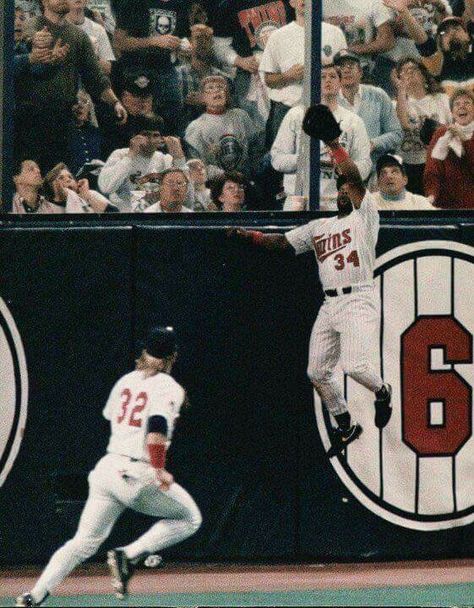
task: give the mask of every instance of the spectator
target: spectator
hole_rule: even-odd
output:
[[[383,0],[384,5],[395,11],[396,17],[392,25],[395,36],[395,45],[393,49],[378,56],[376,62],[376,73],[378,82],[384,83],[384,88],[389,95],[393,97],[396,93],[390,79],[390,75],[397,62],[404,58],[412,58],[419,59],[420,55],[416,43],[421,31],[430,36],[435,36],[438,25],[443,18],[452,14],[452,10],[447,0]]]
[[[14,31],[14,69],[15,79],[19,80],[29,74],[39,77],[44,77],[52,68],[52,49],[44,47],[45,33],[39,33],[33,40],[25,41],[25,25],[27,20],[25,11],[19,6],[15,6]]]
[[[90,190],[88,180],[84,179],[77,181],[72,175],[67,166],[63,163],[59,163],[44,177],[44,188],[46,196],[58,206],[63,208],[65,213],[93,213],[115,212],[119,210],[109,203],[108,199],[98,192]]]
[[[135,72],[127,72],[121,86],[122,90],[118,89],[120,100],[129,115],[126,124],[117,124],[115,117],[108,112],[102,112],[99,117],[102,139],[102,157],[107,158],[114,150],[128,146],[129,141],[136,131],[136,121],[140,122],[143,116],[152,115],[154,84],[152,74],[146,70],[139,70]],[[164,135],[164,123],[161,128]]]
[[[338,98],[339,104],[360,116],[364,123],[370,140],[372,162],[374,167],[378,158],[390,151],[395,151],[399,146],[402,140],[402,129],[391,100],[385,91],[372,85],[361,84],[362,72],[359,56],[347,51],[342,51],[335,56],[335,63],[341,70],[341,92]]]
[[[163,122],[160,117],[152,116],[144,116],[134,122],[136,131],[130,141],[129,147],[115,150],[108,158],[99,176],[99,186],[101,191],[109,196],[111,201],[118,206],[121,211],[131,211],[131,192],[137,189],[135,186],[137,181],[149,177],[153,179],[156,174],[172,167],[185,167],[185,159],[179,139],[171,136],[162,136],[162,130]]]
[[[195,211],[215,211],[216,209],[212,201],[210,190],[206,184],[208,176],[206,167],[203,161],[199,159],[191,159],[186,163],[191,187],[188,193],[188,199],[189,203],[187,206],[191,208]]]
[[[171,168],[162,172],[159,178],[160,188],[158,201],[145,209],[144,211],[148,213],[174,213],[193,212],[188,208],[184,205],[188,188],[188,178],[184,170],[175,168]]]
[[[382,0],[348,1],[331,0],[323,3],[323,20],[341,28],[346,37],[349,50],[361,56],[361,62],[365,79],[371,74],[374,64],[374,58],[380,53],[391,50],[396,43],[391,24],[396,15],[389,9],[383,5]]]
[[[468,86],[472,89],[474,85],[474,41],[472,35],[460,17],[447,17],[439,24],[436,38],[425,36],[426,42],[417,45],[422,56],[428,58],[424,61],[429,61],[430,71],[439,78],[444,89],[448,93],[460,85]]]
[[[217,176],[210,181],[210,187],[212,200],[218,211],[229,212],[239,212],[245,209],[246,203],[246,195],[247,181],[244,175],[238,172],[230,171]]]
[[[186,126],[201,115],[205,108],[200,94],[202,80],[208,76],[213,75],[227,76],[224,72],[211,63],[215,60],[213,48],[213,29],[204,24],[196,24],[191,27],[190,45],[191,47],[191,56],[189,61],[177,67],[182,96],[185,104],[184,113],[184,118]]]
[[[106,31],[109,36],[113,36],[115,29],[115,19],[111,5],[109,0],[88,0],[87,8],[92,12],[94,20],[105,28]]]
[[[181,120],[183,105],[176,68],[173,62],[177,53],[185,44],[184,37],[188,35],[191,0],[122,0],[118,8],[116,29],[114,35],[115,48],[120,54],[120,63],[124,68],[147,69],[154,73],[155,90],[153,111],[164,118],[168,132],[181,135],[182,127]]]
[[[283,174],[283,187],[286,200],[283,209],[286,210],[289,203],[296,191],[296,180],[298,160],[301,149],[301,145],[302,123],[305,111],[303,105],[299,104],[287,112],[283,119],[274,142],[270,151],[272,165],[275,170]]]
[[[377,172],[379,191],[373,193],[373,196],[380,210],[434,210],[434,208],[426,197],[408,192],[406,188],[408,181],[407,175],[400,157],[393,155],[387,154],[380,157],[377,162]]]
[[[447,126],[441,126],[435,133],[430,144],[424,178],[425,192],[435,206],[443,208],[474,208],[474,92],[464,89],[458,89],[453,94],[450,101],[454,124]]]
[[[256,132],[255,125],[245,111],[240,108],[230,108],[230,93],[227,79],[221,76],[209,76],[202,81],[202,96],[206,111],[186,128],[185,138],[190,157],[202,159],[215,174],[222,171],[237,170],[242,172],[249,176],[253,171],[263,155],[263,133]]]
[[[15,153],[17,159],[27,157],[36,159],[43,171],[55,164],[69,158],[69,135],[73,121],[72,108],[76,101],[79,79],[88,93],[113,106],[118,120],[125,122],[127,117],[126,111],[115,95],[108,79],[102,72],[87,35],[75,26],[67,22],[66,16],[69,11],[69,0],[43,0],[44,15],[32,19],[27,23],[25,35],[34,43],[40,35],[43,39],[43,47],[51,50],[51,61],[55,69],[48,71],[44,78],[36,78],[30,73],[16,80]]]
[[[396,107],[397,114],[403,129],[403,140],[401,146],[401,153],[408,178],[408,189],[417,194],[424,194],[423,183],[423,174],[426,161],[426,146],[420,136],[424,122],[428,119],[432,120],[439,124],[448,124],[451,120],[451,114],[448,96],[442,92],[441,87],[420,60],[407,58],[399,62],[393,76],[393,80],[397,90]]]
[[[21,163],[19,171],[13,177],[15,188],[11,213],[18,214],[40,214],[63,213],[64,207],[53,204],[40,194],[43,183],[40,168],[37,163],[31,160],[26,160]]]
[[[340,124],[342,132],[339,138],[340,143],[347,151],[359,170],[364,181],[369,177],[372,167],[370,152],[370,143],[364,123],[358,115],[344,108],[338,102],[341,88],[340,69],[333,65],[322,66],[321,83],[321,100],[323,104],[327,105]],[[321,151],[320,164],[321,168],[320,197],[320,208],[326,210],[332,210],[336,209],[337,190],[336,185],[336,174],[333,161],[326,146],[321,142]]]
[[[14,0],[15,10],[20,9],[24,16],[25,20],[38,16],[41,14],[40,0]]]
[[[221,0],[217,10],[210,12],[209,16],[214,30],[216,55],[219,61],[228,68],[236,68],[235,89],[239,107],[245,109],[258,128],[263,128],[268,117],[269,107],[269,101],[267,91],[260,78],[258,71],[260,58],[271,33],[294,20],[294,12],[288,0],[243,0],[235,1]]]
[[[74,118],[74,123],[71,136],[70,168],[73,174],[76,174],[85,164],[90,163],[94,160],[101,159],[101,137],[99,129],[91,123],[91,115],[92,105],[89,96],[80,90],[77,95],[77,100],[72,109]]]
[[[111,62],[115,61],[115,57],[106,31],[103,26],[85,16],[85,10],[89,0],[69,0],[70,11],[67,16],[67,20],[71,23],[77,26],[89,36],[94,50],[104,73],[110,76],[111,70]]]

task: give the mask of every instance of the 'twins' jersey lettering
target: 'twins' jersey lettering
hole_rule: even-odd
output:
[[[324,234],[313,237],[313,241],[317,259],[319,263],[323,263],[327,258],[345,248],[347,244],[351,243],[352,239],[350,233],[352,229],[348,228],[340,233],[330,234],[326,237]]]

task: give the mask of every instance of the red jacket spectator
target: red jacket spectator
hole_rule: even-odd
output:
[[[425,169],[424,178],[425,193],[432,201],[435,206],[443,208],[474,208],[474,94],[467,90],[458,90],[452,95],[451,102],[454,124],[449,126],[441,126],[434,134],[428,149],[428,157]]]

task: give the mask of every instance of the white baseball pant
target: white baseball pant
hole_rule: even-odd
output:
[[[155,482],[155,474],[151,466],[141,461],[132,461],[128,457],[108,454],[99,461],[94,469],[89,475],[89,495],[82,513],[75,536],[55,552],[32,591],[33,596],[40,599],[50,592],[78,565],[96,553],[99,547],[109,535],[118,518],[128,508],[147,515],[162,518],[138,539],[124,548],[128,558],[133,560],[145,553],[153,553],[182,541],[196,532],[200,527],[202,520],[199,509],[188,492],[177,483],[173,483],[168,491],[163,492]]]
[[[327,296],[319,312],[311,333],[309,352],[308,376],[331,415],[337,415],[348,411],[342,388],[336,379],[334,371],[339,359],[344,372],[366,388],[374,392],[383,386],[383,379],[369,363],[367,355],[373,347],[379,327],[379,304],[373,286],[358,287],[358,292],[331,297]]]

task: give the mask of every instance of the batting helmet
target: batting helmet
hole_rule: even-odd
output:
[[[169,326],[158,326],[151,329],[145,341],[144,346],[148,354],[157,358],[164,358],[176,352],[177,348],[177,343],[174,328]]]

